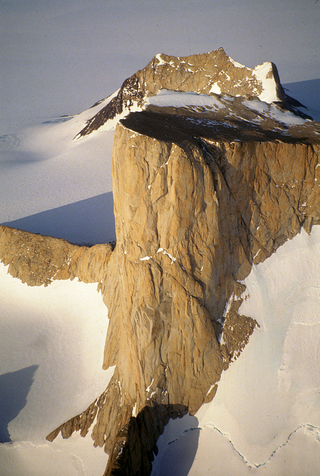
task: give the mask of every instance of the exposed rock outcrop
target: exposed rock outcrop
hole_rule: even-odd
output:
[[[138,132],[140,127],[144,131],[144,116],[137,114],[134,121],[135,132],[122,125],[117,126],[113,154],[113,171],[117,245],[111,257],[106,278],[102,288],[109,311],[110,321],[105,350],[104,367],[116,365],[116,371],[97,413],[97,419],[92,435],[96,445],[103,445],[112,456],[106,474],[114,474],[112,468],[121,466],[124,442],[123,429],[128,427],[131,418],[153,405],[181,404],[192,414],[204,403],[213,399],[221,372],[240,353],[257,323],[250,318],[238,314],[243,288],[241,282],[251,270],[251,265],[267,258],[283,243],[297,234],[302,226],[309,232],[313,224],[320,224],[319,191],[319,144],[270,141],[267,133],[264,141],[233,142],[222,140],[212,130],[212,137],[179,135],[179,123],[177,118],[177,134],[171,126],[171,143],[165,130],[165,141],[160,140],[161,129],[149,127],[148,134]],[[131,460],[137,465],[137,453],[132,449]],[[149,414],[149,427],[156,424]],[[143,472],[127,474],[148,474]]]
[[[32,286],[49,285],[54,279],[72,279],[77,278],[81,281],[88,283],[101,283],[106,273],[107,267],[113,248],[111,244],[96,245],[92,247],[78,246],[61,239],[31,233],[0,225],[0,256],[1,262],[8,266],[8,272],[14,277],[19,278],[22,282]]]
[[[177,57],[164,54],[157,54],[144,68],[125,80],[118,92],[112,100],[88,121],[87,125],[80,131],[77,137],[84,136],[98,129],[108,121],[124,113],[140,109],[144,106],[148,97],[156,95],[161,89],[184,92],[195,92],[209,95],[226,94],[234,97],[238,96],[256,98],[269,103],[276,102],[284,108],[297,112],[297,108],[303,106],[297,101],[288,96],[282,87],[276,65],[268,61],[252,69],[236,62],[226,54],[222,47],[211,52],[183,57]]]

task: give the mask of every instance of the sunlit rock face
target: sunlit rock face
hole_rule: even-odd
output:
[[[131,419],[150,406],[179,404],[191,414],[214,397],[221,372],[241,353],[257,323],[248,316],[239,315],[238,311],[244,287],[240,282],[249,274],[252,265],[265,260],[282,244],[296,235],[303,226],[309,232],[313,224],[319,224],[319,145],[270,141],[266,133],[266,141],[228,142],[217,138],[185,137],[174,142],[160,140],[161,131],[156,127],[154,137],[138,132],[144,128],[145,116],[134,116],[134,131],[123,125],[117,126],[113,154],[113,171],[117,243],[110,260],[103,290],[110,317],[104,360],[105,368],[116,365],[114,377],[98,406],[97,422],[92,433],[96,444],[103,445],[113,456],[110,463],[127,465],[124,454],[131,460],[142,457],[135,447],[122,452],[127,438],[142,438],[137,434],[133,437]],[[147,415],[149,430],[155,423],[152,412]],[[124,124],[130,124],[130,116]],[[142,430],[134,426],[136,433]]]
[[[166,90],[211,95],[229,95],[233,97],[240,97],[255,98],[268,103],[276,102],[287,109],[294,110],[301,104],[287,95],[281,85],[278,72],[276,66],[270,62],[266,62],[252,69],[236,62],[225,53],[223,48],[208,53],[181,57],[176,57],[164,54],[159,54],[154,57],[147,66],[124,81],[122,86],[112,100],[90,119],[85,127],[79,132],[79,136],[86,135],[126,113],[142,109],[145,105],[149,97],[156,95],[162,90]]]
[[[78,278],[81,281],[88,283],[101,282],[106,272],[108,262],[112,252],[113,246],[109,244],[96,245],[92,247],[80,246],[72,244],[64,240],[42,235],[29,233],[24,231],[0,225],[0,252],[1,262],[8,266],[8,272],[14,277],[19,278],[22,282],[32,286],[49,285],[53,280],[70,279]]]
[[[91,426],[94,444],[105,448],[110,456],[106,474],[149,474],[157,439],[169,419],[195,413],[214,398],[221,375],[242,352],[259,323],[249,315],[240,315],[239,310],[245,288],[243,282],[255,264],[265,261],[286,241],[298,234],[302,227],[309,233],[314,224],[320,224],[319,193],[320,174],[319,159],[319,125],[287,110],[299,106],[284,94],[274,65],[269,62],[252,70],[236,63],[221,50],[181,59],[159,54],[143,69],[127,80],[114,98],[92,118],[79,134],[86,135],[118,118],[113,147],[113,189],[117,241],[114,251],[110,245],[98,245],[92,248],[76,247],[60,240],[38,237],[2,227],[2,260],[11,266],[8,271],[32,285],[73,277],[89,282],[98,282],[106,304],[110,321],[107,334],[103,365],[105,369],[115,365],[114,374],[106,390],[81,414],[61,425],[47,437],[52,440],[61,432],[64,438],[79,430],[84,437]],[[28,241],[28,253],[22,251],[24,240]]]
[[[319,189],[317,182],[319,151],[318,146],[262,142],[230,143],[200,139],[198,144],[193,138],[180,144],[163,142],[120,126],[116,130],[114,149],[115,210],[118,241],[111,259],[110,278],[107,282],[106,301],[112,316],[105,351],[105,367],[117,364],[121,381],[121,399],[134,406],[138,412],[154,401],[160,404],[181,403],[193,413],[214,395],[221,371],[226,368],[231,360],[240,354],[256,324],[252,319],[238,314],[243,288],[240,282],[250,273],[252,263],[258,263],[270,256],[282,243],[298,234],[302,225],[309,231],[312,223],[319,223]]]

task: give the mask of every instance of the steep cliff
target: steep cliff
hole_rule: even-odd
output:
[[[154,58],[147,68],[132,78],[136,98],[146,99],[145,88],[151,96],[163,88],[189,92],[197,75],[200,86],[193,90],[213,96],[218,86],[225,94],[236,95],[236,84],[224,81],[234,67],[246,85],[241,90],[243,96],[254,96],[254,100],[220,97],[222,107],[168,106],[162,107],[152,102],[141,112],[131,114],[117,125],[113,149],[113,179],[117,243],[114,250],[108,245],[98,245],[91,248],[77,247],[60,240],[37,236],[1,227],[1,261],[10,265],[9,272],[32,285],[49,284],[52,279],[78,278],[88,282],[98,282],[108,308],[110,321],[105,345],[104,368],[116,365],[109,387],[81,414],[63,424],[47,437],[52,441],[60,432],[66,438],[79,429],[84,437],[93,423],[92,436],[95,445],[104,446],[110,457],[105,474],[149,475],[157,440],[169,418],[195,413],[201,405],[214,397],[221,374],[241,352],[259,322],[238,313],[244,288],[242,281],[249,273],[252,266],[266,259],[287,240],[293,238],[303,226],[309,233],[313,224],[320,224],[320,153],[319,124],[292,116],[284,123],[283,109],[286,98],[272,68],[277,100],[282,100],[282,107],[268,106],[257,98],[264,95],[261,83],[247,80],[252,70],[235,64],[219,49],[215,54],[222,65],[218,72],[210,54],[176,59],[162,55]],[[187,68],[189,81],[182,81],[178,89],[169,73],[175,65],[175,79]],[[105,111],[88,124],[86,134],[110,117]],[[116,115],[122,112],[119,101],[113,104]]]
[[[114,474],[112,468],[121,467],[122,474],[147,474],[151,467],[150,460],[141,457],[141,445],[151,457],[156,438],[150,438],[150,433],[159,436],[161,431],[152,411],[146,413],[146,408],[160,405],[166,418],[171,405],[179,405],[178,414],[195,413],[203,403],[212,400],[221,373],[240,353],[257,323],[249,317],[238,315],[243,289],[241,282],[250,271],[252,263],[263,261],[283,243],[297,234],[302,226],[309,232],[313,224],[319,224],[319,143],[305,139],[304,143],[293,138],[278,136],[271,141],[267,132],[242,142],[226,140],[211,128],[211,137],[191,134],[183,126],[185,119],[178,114],[167,128],[162,115],[142,113],[130,116],[117,127],[113,152],[113,174],[117,241],[102,288],[109,311],[110,321],[105,349],[104,368],[116,364],[116,370],[108,388],[98,404],[97,419],[92,435],[96,445],[103,445],[112,454],[106,474]],[[78,420],[68,423],[69,434],[74,429],[85,428]],[[137,414],[144,423],[132,430]],[[137,443],[128,442],[123,451],[126,438],[132,438]],[[245,132],[245,123],[234,136]]]

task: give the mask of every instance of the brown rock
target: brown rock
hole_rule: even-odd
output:
[[[49,285],[54,279],[74,279],[76,276],[80,281],[87,282],[96,282],[101,283],[106,272],[108,262],[112,252],[112,245],[108,244],[98,245],[89,248],[84,246],[73,245],[65,240],[44,236],[23,231],[0,225],[0,261],[6,265],[9,265],[8,272],[14,277],[19,278],[22,282],[32,286]]]
[[[263,92],[263,84],[252,69],[236,63],[220,48],[208,53],[192,55],[185,57],[177,57],[164,54],[156,55],[144,68],[125,80],[118,93],[108,104],[89,120],[87,125],[79,132],[78,136],[86,135],[99,128],[108,120],[135,106],[142,107],[149,96],[155,95],[162,89],[185,92],[194,92],[208,94],[228,94],[232,96],[258,97]],[[279,103],[290,108],[290,102],[281,85],[276,66],[272,63],[265,63],[268,79],[273,80]]]

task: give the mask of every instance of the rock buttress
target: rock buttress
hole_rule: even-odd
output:
[[[257,141],[235,142],[185,134],[176,135],[177,140],[161,140],[159,131],[143,134],[118,124],[115,135],[113,155],[113,175],[117,244],[99,280],[110,319],[104,357],[104,367],[117,366],[107,389],[89,408],[47,436],[52,440],[60,431],[65,438],[78,429],[84,436],[95,421],[92,434],[95,445],[104,446],[110,457],[105,474],[149,474],[157,440],[168,418],[196,412],[201,405],[214,397],[221,372],[239,355],[257,324],[249,317],[239,315],[238,311],[244,286],[240,283],[249,273],[253,264],[264,260],[288,239],[292,238],[303,227],[309,232],[313,224],[320,224],[319,193],[320,176],[319,157],[319,144],[295,143],[275,141]],[[34,249],[43,237],[39,238],[28,249]],[[104,260],[104,249],[98,264]],[[67,249],[65,242],[61,242],[60,247]],[[19,239],[19,232],[10,232]],[[91,250],[83,250],[84,256]],[[10,257],[6,252],[7,265]]]
[[[253,264],[264,260],[288,239],[299,233],[302,226],[309,232],[313,224],[319,224],[319,145],[272,142],[229,142],[190,137],[179,142],[162,141],[133,131],[119,124],[116,131],[113,154],[113,173],[117,244],[110,261],[104,294],[110,317],[110,321],[105,349],[104,366],[117,365],[117,370],[106,394],[105,405],[99,412],[93,434],[95,444],[104,445],[111,454],[106,474],[147,474],[136,461],[138,457],[128,437],[141,441],[141,434],[128,431],[133,418],[144,413],[147,407],[181,405],[193,415],[203,403],[213,399],[222,370],[239,355],[257,324],[250,317],[240,316],[238,312],[244,287],[241,282],[249,273]],[[135,460],[136,473],[126,469]],[[115,397],[118,406],[115,412]]]

